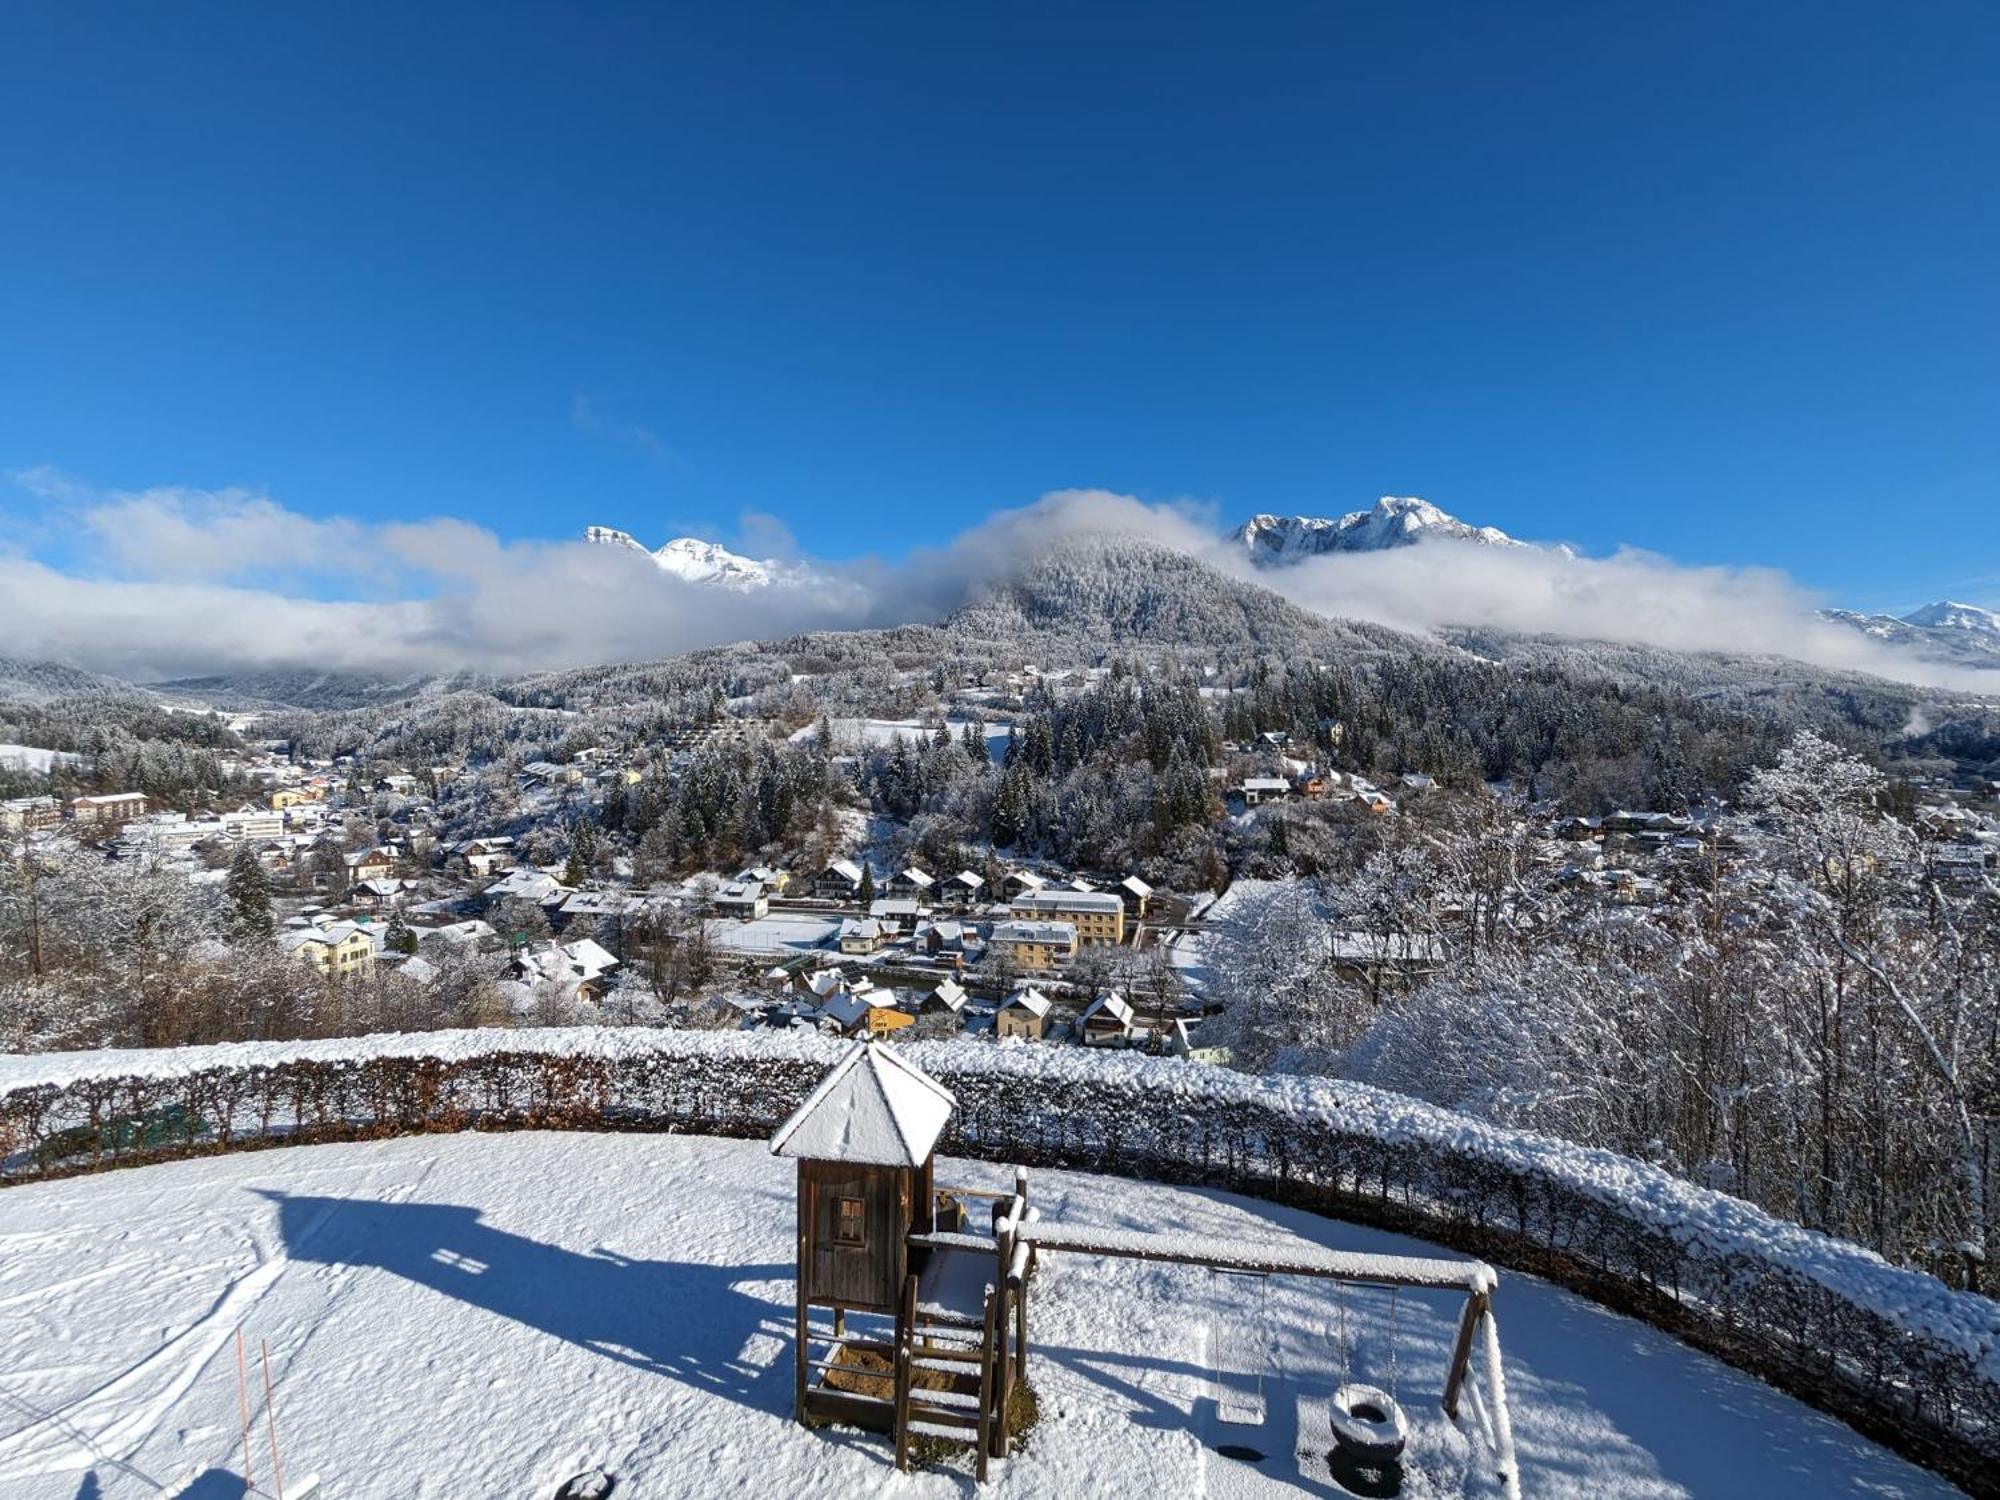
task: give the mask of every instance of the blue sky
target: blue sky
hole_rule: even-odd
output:
[[[12,4],[0,20],[0,472],[48,465],[99,489],[247,486],[312,517],[474,519],[506,538],[568,535],[588,522],[740,540],[745,513],[775,516],[810,555],[897,554],[1062,486],[1208,501],[1223,520],[1257,510],[1335,512],[1410,493],[1523,536],[1644,545],[1688,563],[1772,564],[1851,604],[1900,607],[1945,594],[2000,604],[2000,10],[1990,5],[617,6],[109,6]],[[0,499],[15,545],[65,553],[53,502],[17,486]]]

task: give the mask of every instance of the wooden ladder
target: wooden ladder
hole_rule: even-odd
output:
[[[982,1321],[931,1314],[920,1322],[916,1310],[917,1276],[906,1277],[897,1328],[894,1388],[895,1460],[898,1469],[907,1471],[912,1437],[926,1436],[975,1445],[977,1480],[984,1484],[1002,1418],[998,1371],[998,1300],[992,1287],[986,1288]],[[914,1378],[919,1369],[951,1375],[952,1384],[944,1389],[917,1389]]]

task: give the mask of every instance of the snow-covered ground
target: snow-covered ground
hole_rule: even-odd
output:
[[[749,920],[712,919],[708,927],[710,938],[720,948],[746,955],[789,957],[826,947],[838,931],[840,920],[787,912]]]
[[[835,742],[842,746],[866,745],[872,747],[889,747],[899,738],[912,741],[927,740],[936,730],[919,719],[894,720],[845,718],[832,720]],[[981,722],[981,733],[987,744],[989,753],[996,762],[1004,755],[1011,728],[1009,721]],[[819,727],[817,721],[791,734],[790,743],[811,744],[818,739]],[[954,737],[961,735],[967,719],[949,716],[945,723]]]
[[[238,1155],[3,1190],[0,1206],[0,1492],[11,1500],[244,1495],[235,1334],[247,1335],[253,1401],[260,1397],[259,1347],[268,1342],[287,1495],[456,1499],[551,1496],[565,1478],[601,1464],[635,1500],[726,1495],[969,1496],[965,1469],[897,1477],[882,1438],[791,1424],[792,1170],[758,1144],[680,1136],[523,1133],[426,1137]],[[1244,1279],[1054,1251],[1032,1291],[1031,1373],[1044,1417],[1019,1454],[996,1468],[995,1497],[1338,1495],[1318,1454],[1343,1302],[1325,1282]],[[1533,1279],[1504,1273],[1496,1300],[1526,1494],[1586,1497],[1944,1495],[1952,1489],[1821,1415],[1649,1329]],[[1470,1450],[1435,1408],[1456,1301],[1406,1292],[1392,1314],[1386,1293],[1347,1292],[1344,1309],[1359,1346],[1354,1373],[1398,1388],[1414,1425],[1406,1496],[1484,1493]],[[1050,1219],[1232,1239],[1301,1237],[1345,1249],[1442,1254],[1420,1243],[1226,1195],[1050,1171],[1032,1189]],[[274,1491],[263,1417],[253,1415],[253,1494]],[[999,1184],[997,1167],[940,1162],[939,1179]],[[1262,1393],[1262,1427],[1220,1422]],[[1219,1456],[1222,1443],[1261,1450],[1257,1465]]]
[[[0,743],[0,768],[47,774],[57,764],[68,765],[75,764],[82,758],[75,754],[37,747],[8,743]]]

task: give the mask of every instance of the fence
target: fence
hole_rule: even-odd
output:
[[[2000,1495],[2000,1306],[1624,1157],[1502,1130],[1383,1091],[1323,1080],[1253,1077],[1183,1062],[1075,1049],[912,1043],[906,1053],[954,1091],[959,1102],[944,1149],[963,1155],[1219,1187],[1420,1235],[1562,1283],[1749,1369],[1976,1492]],[[584,1028],[523,1032],[474,1032],[13,1059],[0,1063],[0,1183],[227,1149],[463,1129],[535,1128],[679,1131],[753,1137],[768,1133],[803,1097],[845,1045],[805,1036]]]

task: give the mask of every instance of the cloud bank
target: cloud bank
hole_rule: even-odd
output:
[[[307,517],[256,491],[178,488],[99,493],[45,468],[14,476],[15,484],[64,519],[60,529],[77,555],[60,567],[25,550],[0,555],[0,651],[17,657],[53,659],[142,681],[257,670],[316,670],[401,676],[472,669],[503,673],[652,658],[727,641],[935,620],[1008,576],[1065,535],[1123,533],[1185,552],[1317,611],[1423,633],[1448,626],[1481,626],[1686,650],[1764,653],[1953,689],[2000,692],[2000,673],[1927,664],[1814,614],[1819,601],[1778,571],[1686,566],[1630,549],[1605,558],[1435,540],[1401,550],[1311,558],[1284,569],[1258,570],[1224,538],[1213,507],[1151,503],[1102,490],[1065,490],[995,513],[941,547],[919,549],[902,561],[813,562],[768,588],[740,594],[678,580],[639,552],[572,541],[504,541],[487,529],[451,518],[390,524]],[[742,526],[752,551],[789,553],[789,541],[769,518],[751,516]]]

